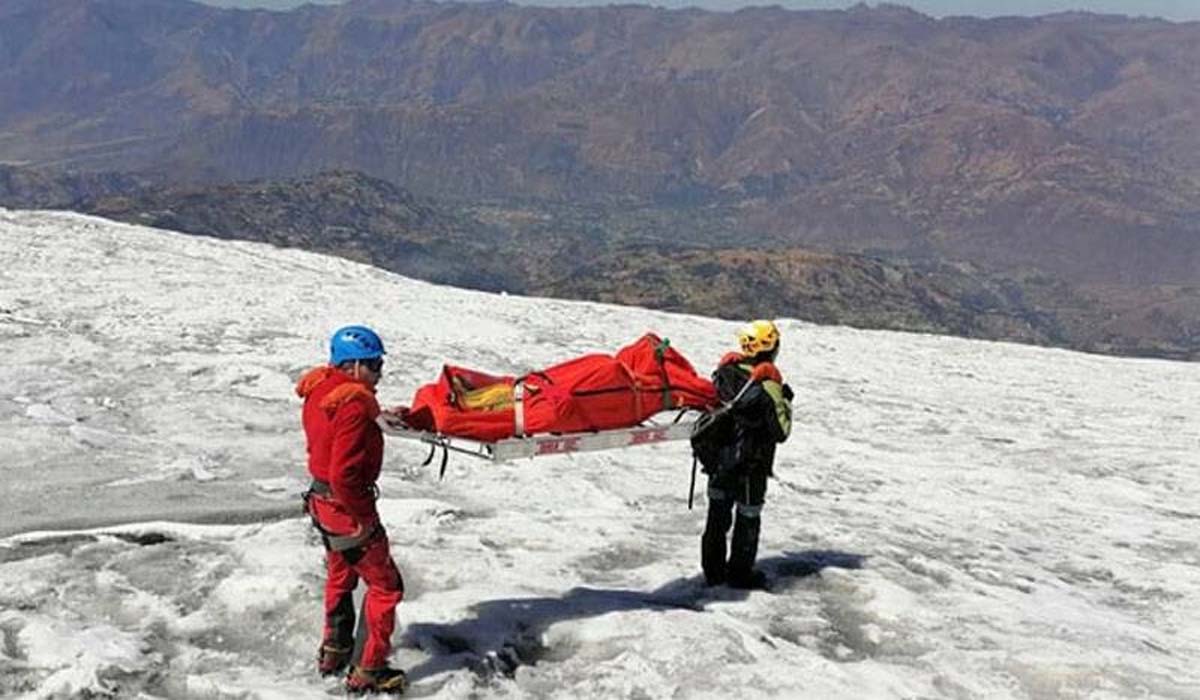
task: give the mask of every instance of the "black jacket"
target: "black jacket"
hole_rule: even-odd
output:
[[[739,395],[749,378],[753,366],[748,362],[734,362],[724,363],[712,374],[719,398],[724,402],[736,401],[729,410],[735,421],[729,442],[720,452],[719,472],[730,471],[741,474],[749,474],[760,470],[772,475],[776,445],[785,441],[790,434],[792,411],[790,402],[793,396],[791,388],[768,378],[755,382]]]

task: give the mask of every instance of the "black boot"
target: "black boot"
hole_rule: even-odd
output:
[[[747,574],[731,575],[728,584],[732,588],[746,590],[769,590],[767,578],[764,572],[757,569],[753,569]]]
[[[729,585],[736,588],[763,588],[765,584],[765,575],[753,568],[756,559],[760,529],[760,519],[756,517],[748,517],[739,513],[734,524],[727,576]]]

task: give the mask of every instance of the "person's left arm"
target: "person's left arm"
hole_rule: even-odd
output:
[[[754,384],[743,397],[747,404],[754,407],[753,412],[757,414],[760,422],[764,424],[776,442],[782,443],[789,437],[792,425],[792,403],[793,393],[789,386],[784,382],[780,373],[773,363],[765,362],[754,366],[749,380]]]

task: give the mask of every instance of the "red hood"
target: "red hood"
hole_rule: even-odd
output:
[[[371,418],[377,417],[380,411],[375,395],[375,389],[363,382],[353,379],[344,373],[329,365],[324,365],[313,368],[300,377],[295,388],[297,395],[303,398],[308,396],[319,386],[328,381],[336,384],[320,401],[319,408],[331,413],[347,401],[356,400],[365,401]]]

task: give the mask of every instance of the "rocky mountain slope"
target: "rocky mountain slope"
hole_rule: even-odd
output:
[[[123,195],[102,197],[84,203],[78,209],[109,218],[189,233],[272,243],[279,246],[331,253],[424,280],[493,291],[513,288],[521,283],[496,252],[509,246],[506,234],[452,208],[419,198],[392,184],[354,172],[336,171],[288,181],[258,181],[208,186],[136,189]]]
[[[677,243],[655,233],[686,225],[672,209],[629,210],[616,217],[609,208],[461,206],[417,196],[390,183],[344,170],[288,181],[255,181],[220,185],[147,188],[132,186],[114,195],[98,187],[96,196],[72,199],[75,178],[13,172],[0,179],[0,205],[68,207],[119,220],[201,235],[259,241],[340,255],[420,279],[471,288],[545,296],[606,301],[720,317],[789,316],[825,323],[927,332],[1061,346],[1102,352],[1186,358],[1200,354],[1196,330],[1179,322],[1197,309],[1180,309],[1147,317],[1145,306],[1124,310],[1135,322],[1121,323],[1120,294],[1101,302],[1068,285],[1037,278],[1012,279],[968,264],[890,261],[859,255],[822,253],[796,248],[747,246],[696,226],[708,244]],[[1159,306],[1178,307],[1181,301],[1160,291]],[[131,181],[112,175],[97,178],[111,187]],[[3,182],[22,182],[24,188],[4,190]]]
[[[1036,266],[1076,282],[1114,284],[1191,284],[1200,273],[1200,25],[1082,14],[1007,19],[931,18],[892,5],[833,12],[792,12],[770,7],[722,14],[628,6],[568,9],[372,0],[279,13],[234,11],[169,0],[13,0],[0,9],[0,93],[15,96],[0,107],[0,157],[10,161],[149,171],[168,179],[213,179],[290,176],[333,167],[352,167],[421,192],[446,197],[540,198],[568,202],[633,199],[684,204],[732,202],[740,230],[785,237],[794,245],[841,251],[881,250],[967,259],[993,267]]]
[[[1200,25],[1085,14],[1024,18],[936,20],[892,5],[813,13],[760,7],[727,14],[624,6],[577,9],[373,0],[284,12],[234,11],[176,0],[10,0],[0,10],[0,163],[72,169],[73,184],[7,183],[27,201],[92,201],[153,183],[165,199],[105,203],[112,216],[165,217],[162,224],[246,236],[260,224],[282,243],[338,252],[439,281],[576,296],[635,299],[676,308],[681,294],[610,284],[633,266],[691,266],[695,250],[727,249],[730,261],[765,254],[763,285],[801,285],[739,305],[723,290],[700,311],[806,300],[805,275],[780,271],[852,254],[900,270],[974,271],[950,286],[983,298],[1014,298],[989,289],[1020,288],[1023,304],[1059,319],[1055,329],[1021,330],[1015,336],[1109,351],[1189,356],[1200,336]],[[361,212],[337,202],[327,220],[288,205],[289,221],[250,209],[239,218],[210,203],[188,207],[189,217],[170,217],[188,190],[231,181],[301,179],[332,168],[367,173],[478,220],[437,223],[424,239],[385,238],[373,249],[339,229],[373,230],[394,215],[406,231],[414,215],[365,201]],[[499,261],[497,240],[536,255]],[[686,273],[687,286],[716,289],[715,278]],[[832,304],[823,298],[804,307],[832,309],[843,314],[860,303]],[[621,250],[653,243],[647,256],[624,256]],[[470,263],[452,253],[471,249]],[[898,286],[888,299],[911,294]]]

